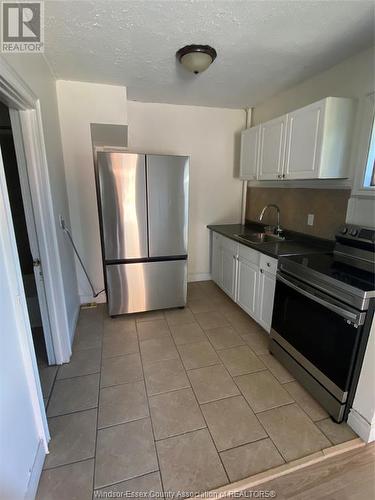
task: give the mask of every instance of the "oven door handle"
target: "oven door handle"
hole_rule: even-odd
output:
[[[308,291],[299,284],[298,285],[293,281],[287,279],[279,273],[277,273],[277,280],[278,280],[308,298],[316,302],[330,310],[336,313],[342,317],[348,320],[357,326],[361,324],[361,314],[353,313],[339,306]]]

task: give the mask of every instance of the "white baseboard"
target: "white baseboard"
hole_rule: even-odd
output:
[[[375,441],[375,423],[371,424],[361,415],[353,408],[350,411],[348,419],[348,424],[360,437],[363,441],[367,443]]]
[[[188,282],[204,281],[211,280],[211,274],[209,273],[190,273],[188,276]]]
[[[30,478],[27,486],[27,490],[25,496],[25,500],[34,500],[36,496],[37,491],[40,478],[42,471],[45,458],[46,454],[44,446],[43,440],[40,440],[35,458],[32,469],[30,474]]]

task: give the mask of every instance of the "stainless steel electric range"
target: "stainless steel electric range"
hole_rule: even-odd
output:
[[[276,285],[270,344],[270,351],[321,404],[338,423],[346,419],[352,404],[360,372],[374,313],[375,295],[374,253],[375,247],[375,230],[352,225],[344,225],[338,233],[333,253],[284,257],[279,260]]]

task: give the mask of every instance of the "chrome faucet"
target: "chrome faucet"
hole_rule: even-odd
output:
[[[276,226],[272,226],[272,228],[278,236],[279,235],[283,232],[281,231],[283,231],[280,225],[280,211],[279,207],[275,204],[267,204],[262,210],[259,217],[259,221],[262,221],[263,218],[265,213],[268,208],[275,208],[277,212],[277,224]]]

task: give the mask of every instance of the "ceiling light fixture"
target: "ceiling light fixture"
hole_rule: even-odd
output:
[[[210,66],[217,56],[217,53],[215,49],[207,45],[188,45],[176,51],[176,56],[181,64],[188,70],[196,74],[200,73],[204,71]]]

